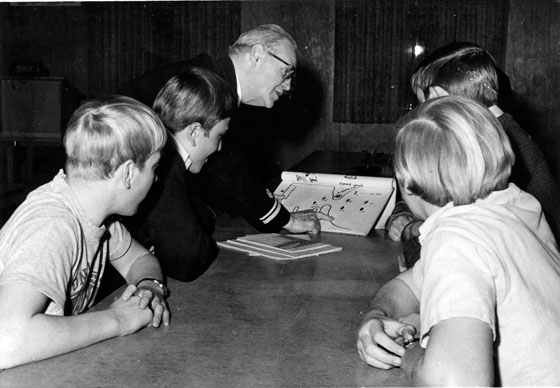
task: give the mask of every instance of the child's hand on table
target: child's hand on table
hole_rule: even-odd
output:
[[[159,327],[162,322],[164,326],[169,326],[170,314],[163,290],[157,288],[148,286],[149,283],[143,281],[137,288],[136,295],[140,297],[139,306],[142,309],[149,307],[153,313],[153,318],[150,326]]]
[[[109,310],[114,312],[118,323],[118,331],[120,336],[123,336],[131,334],[150,324],[153,318],[153,314],[150,309],[140,308],[141,297],[136,295],[137,288],[133,285],[129,285],[120,297],[116,298],[114,302],[110,305]]]
[[[358,331],[358,351],[362,360],[372,366],[382,369],[390,369],[396,367],[400,367],[402,363],[401,357],[405,354],[405,349],[404,345],[413,341],[416,333],[416,329],[413,325],[395,320],[387,317],[382,314],[368,314]]]

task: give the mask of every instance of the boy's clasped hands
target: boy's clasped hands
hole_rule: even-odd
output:
[[[362,322],[358,332],[358,341],[357,345],[360,356],[367,364],[382,369],[389,369],[402,366],[405,355],[410,357],[409,351],[415,350],[424,351],[418,346],[411,346],[417,342],[415,336],[417,332],[416,327],[419,327],[419,314],[412,314],[407,317],[396,320],[386,316],[383,312],[372,310],[366,316]]]
[[[134,333],[144,327],[158,327],[162,324],[167,327],[170,322],[170,311],[163,295],[157,295],[155,291],[145,288],[139,288],[134,285],[128,285],[121,296],[115,299],[109,308],[118,314],[118,319],[119,323],[129,328],[123,332],[122,336]]]

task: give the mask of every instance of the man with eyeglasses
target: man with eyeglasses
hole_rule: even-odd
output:
[[[297,63],[297,44],[290,34],[278,25],[266,24],[242,33],[230,49],[227,57],[214,60],[204,53],[192,59],[167,65],[145,74],[126,85],[117,93],[133,97],[151,107],[156,95],[168,80],[190,66],[197,66],[209,68],[227,81],[236,92],[239,104],[243,104],[258,107],[272,108],[282,96],[292,91]],[[210,156],[201,173],[192,177],[198,194],[212,210],[242,216],[261,232],[278,232],[283,229],[291,233],[305,233],[316,234],[320,232],[320,219],[332,220],[328,215],[314,212],[310,210],[292,213],[282,206],[255,172],[255,167],[247,156],[245,140],[239,134],[243,132],[243,123],[253,120],[242,115],[244,109],[239,109],[231,118],[229,130],[222,143],[222,150]],[[190,258],[185,257],[185,265],[191,268],[189,276],[176,277],[172,272],[166,275],[185,281],[194,280],[204,272],[209,265],[198,265],[192,261],[207,261],[215,258],[204,257]]]

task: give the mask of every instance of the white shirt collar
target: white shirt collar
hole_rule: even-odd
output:
[[[420,244],[422,244],[427,233],[432,229],[432,226],[435,222],[445,210],[449,209],[454,207],[453,201],[448,203],[430,215],[422,224],[419,228],[419,240]]]
[[[168,130],[168,134],[173,141],[174,147],[181,157],[185,166],[187,172],[192,164],[189,153],[187,152],[183,146],[179,141],[174,134],[169,131]]]
[[[491,192],[486,198],[478,199],[473,203],[477,205],[500,204],[498,205],[512,203],[516,197],[519,197],[521,191],[515,184],[510,182],[506,189]],[[427,234],[432,229],[433,225],[446,211],[455,207],[452,201],[432,213],[422,224],[419,228],[419,242],[422,244]],[[521,207],[525,205],[517,205],[517,207]],[[473,204],[462,205],[465,206],[469,206]]]
[[[236,83],[237,89],[238,101],[238,105],[240,105],[242,100],[241,89],[240,83],[238,78],[236,74]]]
[[[236,81],[236,90],[238,98],[238,107],[241,103],[242,99],[241,87],[238,74],[239,70],[235,59],[234,61],[234,56],[229,56],[230,60],[233,65],[234,73]]]
[[[504,114],[504,112],[496,105],[492,105],[494,106],[490,106],[489,109],[494,115],[497,118]]]

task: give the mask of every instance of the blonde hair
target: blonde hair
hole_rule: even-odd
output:
[[[439,206],[452,202],[457,206],[472,203],[478,199],[487,197],[492,191],[506,189],[508,181],[515,158],[508,138],[499,122],[488,109],[472,99],[459,96],[448,96],[428,100],[410,113],[397,135],[394,162],[397,178],[401,187],[409,190],[429,203]]]
[[[265,24],[245,32],[240,35],[234,44],[229,47],[229,55],[238,55],[249,51],[255,44],[261,44],[268,50],[275,52],[278,46],[286,43],[292,47],[294,51],[297,51],[297,43],[289,33],[281,27],[275,24]]]
[[[166,131],[161,121],[151,109],[134,99],[122,96],[116,96],[106,100],[93,100],[85,103],[76,110],[70,119],[64,138],[64,145],[67,157],[66,166],[66,172],[70,176],[91,180],[110,178],[119,166],[127,160],[131,160],[142,168],[150,156],[162,149],[166,141]]]

